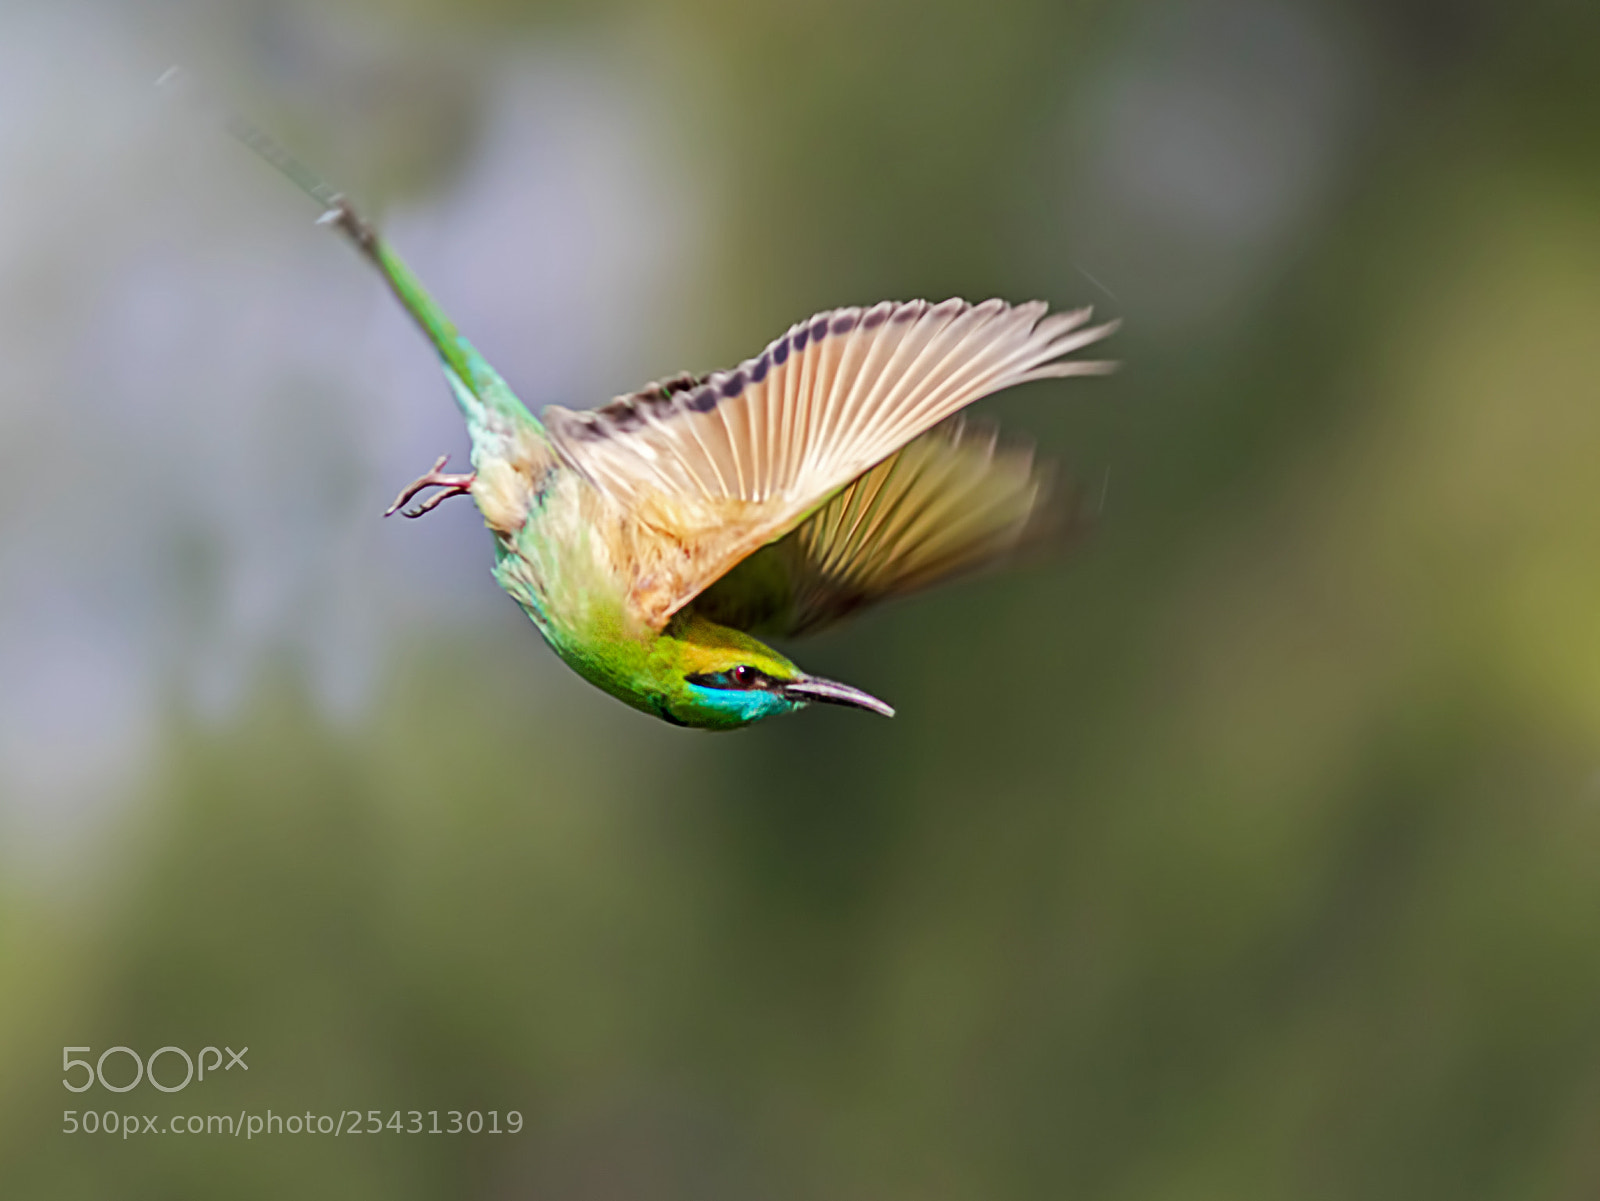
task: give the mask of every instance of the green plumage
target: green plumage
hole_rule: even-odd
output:
[[[495,540],[495,578],[528,614],[553,650],[578,674],[634,708],[679,725],[725,730],[817,702],[844,704],[892,715],[890,707],[855,688],[809,676],[753,635],[801,635],[865,606],[995,562],[1071,518],[1027,453],[962,424],[958,412],[976,398],[1030,379],[1103,372],[1109,365],[1064,357],[1112,329],[1087,326],[1088,311],[1048,315],[1043,304],[892,303],[827,312],[800,323],[734,371],[675,378],[586,413],[551,407],[537,420],[446,316],[407,267],[350,206],[252,126],[233,120],[232,130],[326,207],[326,217],[373,263],[437,350],[471,438],[472,472],[445,476],[442,461],[405,491],[390,512],[430,486],[442,489],[406,515],[419,516],[448,495],[471,494]]]

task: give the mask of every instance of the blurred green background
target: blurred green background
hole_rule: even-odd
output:
[[[0,7],[0,1102],[0,1192],[8,1198],[1112,1199],[1595,1198],[1600,1180],[1600,6],[1427,0],[825,0],[805,6],[714,0],[306,0],[302,3],[7,0]],[[489,541],[465,504],[411,525],[377,519],[398,486],[464,439],[427,350],[368,273],[289,188],[149,83],[175,60],[222,89],[379,214],[398,245],[529,403],[591,404],[673,371],[730,364],[814,309],[900,296],[1039,297],[1125,317],[1115,378],[1034,385],[982,404],[1103,497],[1097,531],[1071,558],[906,601],[795,649],[807,666],[889,698],[896,720],[822,710],[723,737],[673,730],[606,699],[560,666],[488,577]],[[520,1110],[522,1134],[127,1138],[61,1133],[65,1108],[160,1114]],[[249,1045],[248,1066],[173,1094],[63,1090],[61,1047]]]

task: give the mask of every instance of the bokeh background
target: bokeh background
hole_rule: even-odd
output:
[[[1112,1199],[1576,1199],[1600,1196],[1600,7],[1582,0],[817,0],[807,6],[735,0],[4,1],[0,22],[0,1192],[9,1198]],[[374,279],[291,189],[151,81],[181,61],[368,204],[457,319],[531,404],[589,405],[671,372],[731,364],[812,310],[897,296],[1041,297],[1124,317],[1115,378],[1036,384],[981,406],[1067,465],[1099,499],[1095,534],[1069,558],[900,603],[794,649],[806,665],[889,698],[897,719],[819,710],[734,735],[689,734],[627,711],[563,669],[488,577],[489,539],[462,502],[414,524],[377,518],[399,485],[465,440],[428,351]],[[520,1110],[522,1134],[120,1138],[61,1134],[64,1108],[153,1113]],[[63,1091],[61,1047],[249,1045],[248,1067],[174,1094]]]

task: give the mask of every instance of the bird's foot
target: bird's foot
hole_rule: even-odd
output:
[[[448,455],[441,455],[430,470],[407,486],[399,495],[396,500],[384,513],[385,517],[391,516],[420,492],[429,487],[439,487],[440,491],[427,498],[413,508],[405,510],[403,515],[410,519],[421,517],[445,500],[455,496],[468,494],[475,479],[475,473],[443,473],[442,469],[448,460]]]

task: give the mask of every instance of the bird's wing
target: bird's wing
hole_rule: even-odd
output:
[[[1026,445],[1000,447],[993,426],[974,427],[958,415],[918,438],[846,486],[789,534],[748,556],[693,600],[694,610],[721,624],[763,635],[798,635],[824,627],[867,605],[912,592],[1013,556],[1020,550],[1079,527],[1079,492],[1056,490]]]
[[[982,396],[1030,380],[1104,372],[1110,364],[1064,358],[1107,334],[1115,324],[1089,327],[1090,309],[1048,315],[1043,301],[1013,306],[997,299],[975,305],[953,298],[937,305],[916,301],[828,311],[799,324],[735,370],[667,381],[587,413],[549,406],[541,417],[560,454],[625,513],[621,553],[629,562],[634,581],[627,602],[636,616],[656,628],[750,553],[788,533],[838,491],[901,447]]]

